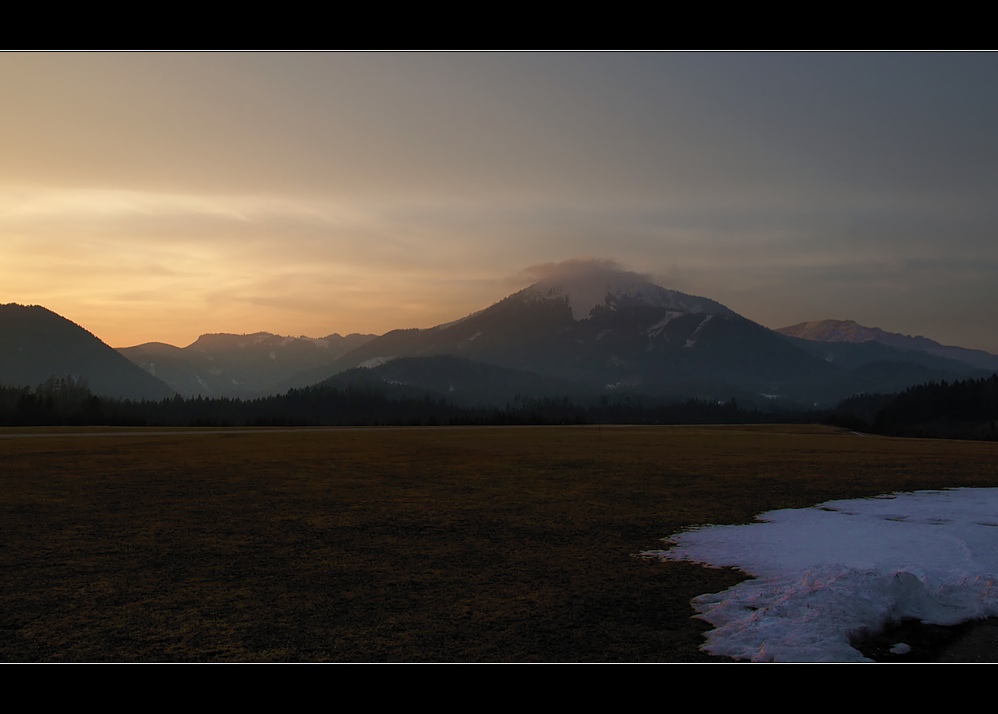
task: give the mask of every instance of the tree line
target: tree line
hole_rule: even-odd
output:
[[[829,415],[828,422],[874,433],[897,436],[998,440],[998,373],[987,378],[934,382],[912,387],[896,395],[858,395],[845,400]]]
[[[317,386],[289,390],[286,394],[247,400],[233,398],[175,397],[158,401],[120,400],[94,395],[84,380],[52,377],[36,388],[0,386],[0,426],[102,425],[107,426],[208,426],[487,425],[753,423],[778,420],[775,415],[742,409],[734,400],[724,403],[709,400],[691,399],[677,403],[627,396],[613,399],[604,397],[593,403],[581,403],[566,397],[531,398],[519,395],[504,406],[466,407],[436,396],[389,396],[372,386],[335,387]]]
[[[232,398],[176,397],[155,401],[122,400],[94,395],[85,381],[67,377],[51,377],[36,388],[0,386],[0,426],[372,426],[618,424],[715,424],[730,423],[821,422],[882,435],[998,440],[998,373],[988,378],[923,384],[893,395],[865,394],[848,398],[828,412],[765,412],[741,407],[733,399],[725,403],[694,398],[678,402],[627,395],[586,402],[568,398],[518,396],[503,406],[462,407],[438,396],[387,395],[374,386],[333,387],[320,385],[290,390],[285,394],[247,400]]]

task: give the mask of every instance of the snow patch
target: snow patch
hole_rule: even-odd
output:
[[[581,264],[545,279],[519,293],[525,300],[542,300],[557,299],[566,300],[571,309],[573,319],[577,321],[587,319],[595,308],[605,306],[615,310],[619,307],[648,306],[668,309],[680,313],[701,313],[714,314],[731,313],[729,309],[711,299],[692,296],[666,289],[649,282],[646,277],[632,272],[609,269],[595,265],[585,266]]]
[[[330,347],[330,341],[325,338],[312,338],[303,335],[297,338],[293,337],[288,337],[281,342],[282,346],[300,341],[308,342],[320,347],[327,349]]]
[[[370,358],[361,362],[357,366],[361,368],[372,369],[387,363],[396,358],[395,354],[390,356],[379,356]]]
[[[204,390],[206,394],[210,394],[213,392],[201,376],[196,374],[195,376],[198,383]]]
[[[646,335],[654,337],[661,333],[668,324],[685,313],[676,311],[669,311],[663,319],[651,326],[646,331]]]
[[[699,617],[715,626],[702,649],[715,654],[756,661],[865,661],[861,653],[850,645],[850,638],[910,617],[929,624],[952,625],[972,619],[998,615],[998,530],[990,525],[998,508],[998,489],[961,489],[892,494],[870,499],[830,501],[812,508],[771,511],[757,517],[760,523],[740,526],[711,526],[669,536],[670,550],[644,552],[643,556],[694,561],[717,567],[736,567],[755,577],[721,593],[703,595],[692,600]]]
[[[707,315],[696,328],[685,343],[684,348],[692,348],[696,344],[697,338],[705,325],[712,319],[713,315]]]

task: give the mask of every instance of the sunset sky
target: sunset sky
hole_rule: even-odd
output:
[[[82,325],[115,347],[156,340],[184,346],[205,332],[268,332],[310,336],[431,326],[488,306],[563,261],[590,256],[650,275],[662,286],[712,298],[770,328],[829,317],[998,352],[998,54],[586,53],[445,53],[1,54],[0,59],[0,303],[41,304]]]

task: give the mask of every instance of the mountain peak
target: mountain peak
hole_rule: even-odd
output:
[[[998,370],[998,356],[982,351],[944,345],[923,336],[913,337],[905,334],[889,332],[876,327],[867,327],[850,320],[837,320],[827,319],[800,323],[787,327],[777,329],[776,332],[791,337],[818,342],[847,342],[851,343],[874,342],[882,343],[903,350],[915,350],[958,361],[979,369],[990,370]]]
[[[814,341],[827,342],[849,342],[856,343],[876,340],[885,333],[880,328],[863,326],[852,320],[844,320],[827,319],[822,320],[803,322],[787,327],[777,329],[776,331],[785,335]]]
[[[0,384],[34,387],[52,376],[86,380],[94,394],[125,399],[158,399],[173,396],[174,392],[165,384],[138,368],[82,326],[42,306],[10,304],[0,305]]]
[[[525,299],[567,299],[575,321],[587,319],[594,309],[605,306],[611,309],[626,307],[651,306],[688,313],[719,314],[731,314],[730,310],[717,302],[667,289],[652,283],[649,276],[621,269],[612,261],[579,259],[531,268],[527,272],[541,278],[536,283],[517,294]]]

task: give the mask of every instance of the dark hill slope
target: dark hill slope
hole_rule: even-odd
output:
[[[94,394],[118,398],[157,400],[174,396],[175,392],[162,382],[135,365],[82,327],[42,306],[0,305],[0,385],[36,387],[51,377],[85,380]]]

